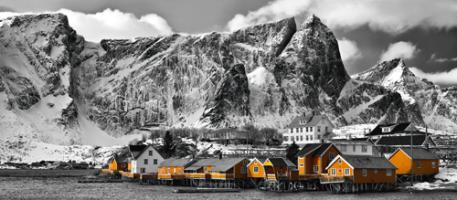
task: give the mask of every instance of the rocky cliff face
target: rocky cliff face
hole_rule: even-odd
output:
[[[457,122],[456,117],[457,113],[457,109],[455,105],[456,99],[454,87],[442,89],[428,80],[419,78],[412,72],[411,72],[402,59],[393,59],[393,60],[381,62],[368,70],[359,74],[354,75],[353,78],[360,81],[367,82],[382,86],[392,91],[398,92],[405,103],[407,112],[410,119],[418,125],[426,125],[431,128],[450,131],[456,127]]]
[[[257,126],[281,128],[287,125],[295,116],[312,111],[325,113],[338,125],[357,123],[405,121],[413,118],[408,113],[409,105],[402,100],[402,94],[388,90],[376,84],[351,80],[344,68],[335,36],[317,17],[311,16],[302,25],[296,26],[294,18],[253,26],[230,33],[219,33],[215,32],[198,35],[174,34],[160,37],[140,38],[133,40],[103,40],[100,44],[86,42],[71,29],[63,15],[16,16],[3,23],[0,34],[0,41],[10,55],[17,63],[13,65],[2,64],[0,93],[8,93],[8,99],[21,99],[13,102],[13,109],[29,111],[36,104],[47,104],[49,108],[54,103],[42,100],[47,96],[66,96],[65,106],[52,107],[61,115],[57,121],[69,130],[79,121],[88,119],[110,135],[123,135],[134,130],[156,125],[204,127],[228,127],[252,124]],[[20,57],[14,57],[22,47],[26,47]],[[24,76],[25,72],[33,77]]]

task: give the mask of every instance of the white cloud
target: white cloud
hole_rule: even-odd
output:
[[[152,14],[145,15],[139,18],[130,13],[125,13],[119,10],[105,9],[104,11],[93,14],[88,14],[65,9],[61,9],[56,11],[67,15],[71,27],[76,30],[78,34],[84,36],[86,40],[97,42],[103,39],[132,39],[136,37],[143,37],[168,34],[172,33],[172,29],[168,24],[166,20],[158,15]],[[5,17],[23,14],[38,14],[36,13],[22,13],[0,12],[0,19]],[[49,14],[54,12],[45,12]]]
[[[117,10],[105,9],[104,11],[93,14],[87,14],[64,9],[58,11],[68,16],[70,26],[72,26],[78,33],[86,38],[86,40],[99,42],[102,39],[131,39],[135,37],[142,37],[167,34],[172,33],[172,30],[165,19],[155,14],[148,14],[138,19],[135,15]]]
[[[441,72],[427,73],[417,68],[413,67],[410,68],[410,69],[415,75],[419,77],[424,78],[435,83],[436,84],[443,84],[448,85],[457,84],[457,74],[457,68],[455,68],[449,71],[445,72]]]
[[[228,23],[227,28],[233,30],[249,25],[267,22],[301,14],[313,13],[322,18],[330,28],[346,28],[353,29],[368,24],[373,30],[381,30],[393,34],[400,33],[417,26],[428,27],[441,27],[448,28],[457,26],[457,1],[453,0],[442,0],[438,1],[422,0],[346,0],[337,1],[330,0],[276,0],[266,5],[245,15],[238,14]]]
[[[380,58],[380,62],[381,61],[391,60],[397,58],[410,59],[414,57],[418,50],[416,46],[409,42],[400,41],[389,45],[386,51],[384,51]]]
[[[362,55],[358,47],[357,46],[356,42],[344,38],[340,40],[338,40],[338,44],[342,60],[344,61],[353,60],[360,58]]]
[[[430,58],[430,61],[441,63],[446,62],[457,62],[457,57],[447,58],[445,58],[437,57],[436,54],[432,54]]]

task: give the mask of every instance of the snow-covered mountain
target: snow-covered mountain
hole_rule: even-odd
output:
[[[441,89],[439,86],[425,79],[418,77],[407,67],[402,59],[393,59],[393,60],[381,62],[366,71],[352,76],[352,78],[359,81],[373,83],[399,93],[406,104],[407,109],[411,119],[415,120],[416,124],[421,124],[421,118],[423,119],[424,123],[422,124],[434,129],[452,132],[457,128],[457,88],[453,87]]]
[[[0,21],[0,71],[0,127],[3,135],[25,135],[38,138],[42,141],[57,143],[73,142],[78,143],[115,140],[112,136],[118,137],[161,124],[178,127],[228,127],[252,124],[256,126],[284,128],[295,116],[314,111],[327,114],[337,125],[402,121],[414,120],[421,124],[422,117],[408,114],[410,102],[402,101],[402,94],[387,89],[379,84],[352,80],[347,73],[342,62],[337,42],[332,32],[315,16],[308,17],[303,24],[296,26],[294,18],[249,27],[230,33],[219,33],[215,32],[197,35],[177,34],[128,40],[103,40],[99,43],[87,42],[69,26],[66,16],[59,14],[42,14],[11,17]]]

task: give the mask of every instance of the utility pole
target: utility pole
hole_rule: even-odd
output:
[[[413,135],[411,131],[410,132],[410,142],[411,158],[411,163],[410,178],[410,184],[412,189],[413,183],[413,176],[414,162],[413,147],[413,138],[412,134]]]

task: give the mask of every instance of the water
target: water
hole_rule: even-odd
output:
[[[234,200],[242,200],[246,199],[253,200],[267,200],[271,199],[292,200],[298,199],[303,200],[309,199],[330,200],[376,199],[382,200],[387,199],[403,199],[426,200],[435,199],[446,200],[457,199],[457,193],[447,192],[419,192],[412,194],[405,192],[375,193],[357,194],[331,194],[327,192],[276,193],[253,190],[245,190],[239,193],[222,193],[200,194],[179,194],[171,192],[177,187],[146,185],[141,185],[137,183],[93,183],[87,184],[77,183],[78,177],[49,177],[45,178],[35,177],[0,177],[0,199],[111,199],[127,199],[131,200],[144,199],[157,199],[174,200],[178,199],[187,200],[215,199]]]

